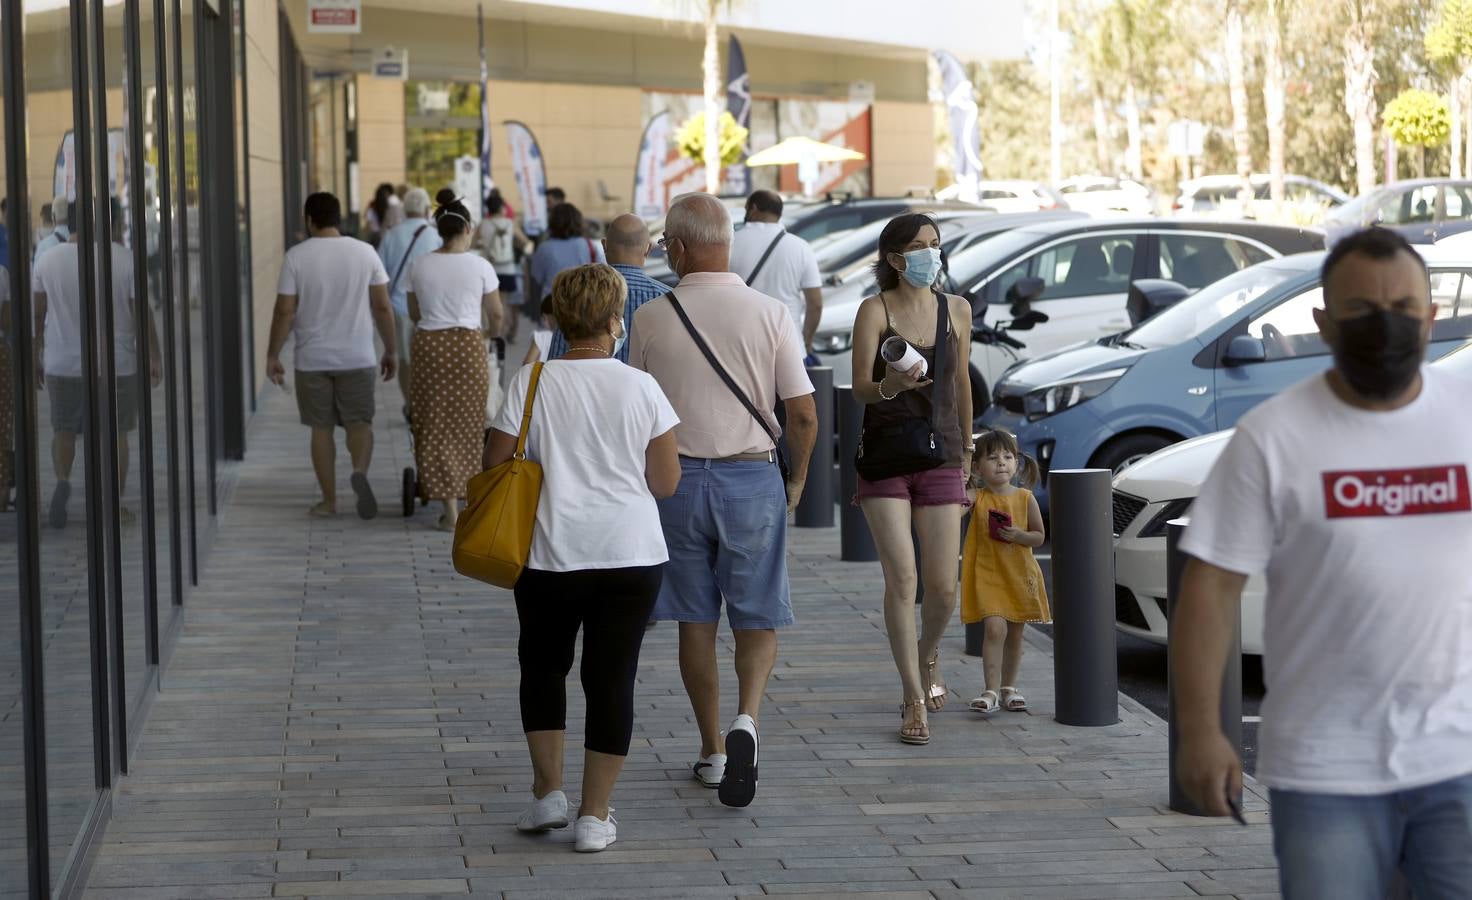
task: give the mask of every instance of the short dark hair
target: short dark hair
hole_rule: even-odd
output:
[[[874,265],[874,274],[879,287],[883,290],[892,290],[898,287],[901,276],[900,272],[889,263],[887,256],[891,253],[904,254],[906,246],[915,239],[921,229],[927,225],[933,227],[939,236],[940,230],[935,219],[929,213],[906,213],[895,217],[885,226],[878,240],[877,259]]]
[[[306,199],[304,205],[304,212],[307,219],[318,229],[322,229],[338,227],[341,223],[341,204],[336,196],[328,192],[319,192],[309,195]]]
[[[560,203],[566,201],[566,193],[561,187],[548,187],[544,192],[544,196],[550,198],[554,198]]]
[[[781,216],[783,209],[783,198],[774,191],[762,189],[755,191],[747,198],[746,205],[747,210],[755,210],[765,214]]]
[[[584,222],[583,215],[577,207],[570,203],[562,203],[550,210],[548,230],[551,237],[556,238],[579,238],[584,237]]]
[[[505,208],[506,204],[503,196],[497,188],[493,188],[487,195],[486,200],[486,206],[490,215],[498,215]]]
[[[1429,277],[1429,271],[1422,257],[1402,235],[1390,229],[1377,226],[1371,226],[1351,233],[1334,244],[1324,259],[1321,270],[1321,284],[1327,289],[1331,273],[1350,255],[1361,255],[1376,260],[1388,260],[1403,252],[1411,256]]]

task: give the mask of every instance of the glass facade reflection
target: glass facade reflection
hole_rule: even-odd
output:
[[[180,611],[197,579],[212,533],[221,461],[239,456],[254,395],[251,241],[264,233],[251,228],[249,119],[251,43],[274,49],[291,67],[290,96],[282,89],[281,172],[264,180],[299,195],[311,152],[304,67],[276,3],[235,0],[0,0],[0,418],[0,898],[72,896],[85,874],[91,840],[107,819],[113,790],[124,777]],[[263,82],[278,91],[275,71]]]

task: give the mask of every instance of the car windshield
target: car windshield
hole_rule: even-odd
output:
[[[1300,274],[1299,270],[1266,264],[1249,267],[1209,285],[1143,323],[1123,337],[1128,343],[1150,349],[1174,346],[1195,338],[1222,319],[1245,306],[1283,281]]]
[[[947,269],[953,282],[959,290],[970,290],[977,279],[990,271],[999,264],[1010,259],[1017,252],[1033,245],[1038,241],[1040,235],[1027,231],[1014,230],[1000,233],[971,245],[948,259]]]
[[[1461,376],[1472,376],[1472,342],[1468,342],[1457,348],[1435,362],[1437,369],[1444,369],[1455,373]]]

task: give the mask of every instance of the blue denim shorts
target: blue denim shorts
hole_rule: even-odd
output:
[[[1419,788],[1380,795],[1357,796],[1306,793],[1273,789],[1270,796],[1276,855],[1279,863],[1280,885],[1284,900],[1384,900],[1399,866],[1416,900],[1457,900],[1467,897],[1472,880],[1472,774]]]
[[[768,462],[722,462],[681,457],[682,477],[676,493],[658,503],[670,559],[653,615],[654,619],[696,623],[719,622],[723,599],[732,630],[768,629],[789,626],[793,620],[786,562],[786,503],[784,485],[777,466]]]

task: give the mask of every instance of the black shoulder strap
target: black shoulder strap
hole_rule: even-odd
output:
[[[934,295],[938,302],[938,312],[936,330],[934,364],[931,385],[931,404],[929,420],[932,431],[937,431],[937,426],[935,418],[937,393],[941,388],[941,382],[945,377],[944,368],[950,333],[949,303],[946,295],[935,291]]]
[[[696,329],[672,289],[666,295],[683,324],[697,346],[729,390],[741,403],[762,428],[776,446],[778,438],[764,417],[736,383],[716,358],[708,345]]]
[[[422,233],[428,227],[427,223],[422,225],[415,231],[410,243],[399,263],[389,287],[389,293],[392,294],[395,289],[417,241]]]
[[[768,246],[749,276],[745,280],[746,286],[751,286],[780,241],[786,236],[785,228],[782,228],[777,235]]]

